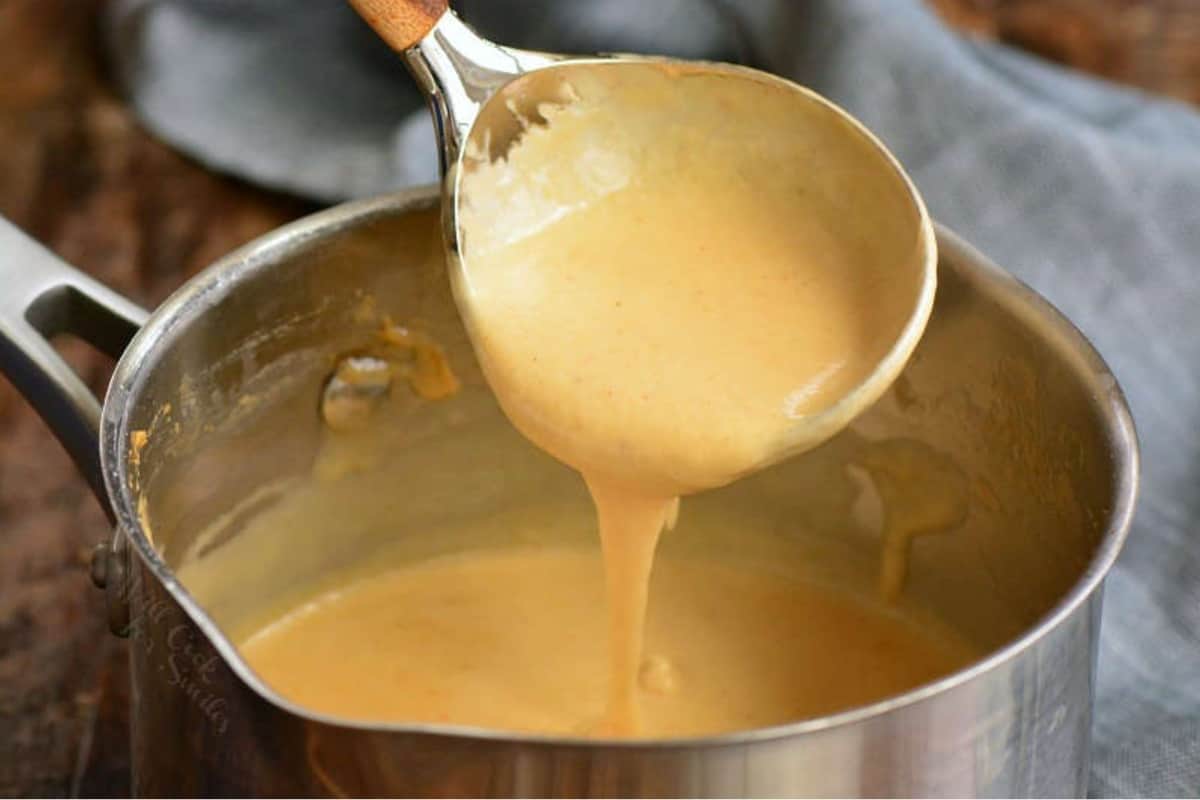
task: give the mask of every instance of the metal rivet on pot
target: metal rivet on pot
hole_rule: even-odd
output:
[[[90,576],[93,584],[98,588],[104,589],[107,583],[108,571],[109,543],[103,541],[96,544],[92,552],[90,563]]]
[[[129,552],[126,538],[122,530],[118,525],[114,530],[110,543],[104,548],[107,556],[104,560],[103,574],[109,630],[119,637],[128,637],[131,617],[128,581],[128,560]],[[97,569],[93,562],[93,579],[95,582]]]

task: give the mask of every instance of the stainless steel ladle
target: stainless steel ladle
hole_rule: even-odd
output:
[[[798,420],[758,468],[815,446],[833,435],[882,395],[904,366],[920,338],[933,305],[936,280],[936,243],[932,223],[915,187],[883,144],[849,114],[810,90],[773,75],[741,66],[630,55],[579,57],[506,48],[478,36],[449,9],[447,0],[348,0],[381,37],[400,53],[430,100],[441,151],[443,182],[443,221],[448,265],[458,305],[471,330],[471,300],[466,289],[469,266],[460,219],[461,182],[475,161],[500,156],[543,102],[562,103],[565,85],[573,85],[581,70],[670,70],[677,73],[719,76],[723,81],[740,81],[789,113],[770,115],[763,112],[735,124],[762,132],[765,118],[797,120],[794,126],[780,134],[803,142],[820,156],[814,160],[810,190],[837,208],[834,234],[855,241],[875,237],[895,278],[892,314],[898,322],[889,331],[891,346],[878,348],[883,355],[855,387],[829,408]],[[884,312],[882,299],[875,311]]]

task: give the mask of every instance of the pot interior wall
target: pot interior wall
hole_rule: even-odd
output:
[[[204,314],[179,320],[166,346],[151,350],[129,412],[128,430],[148,432],[130,470],[142,496],[153,544],[218,624],[235,636],[321,587],[393,562],[484,546],[570,540],[588,547],[595,538],[589,503],[579,477],[527,444],[507,423],[485,385],[453,306],[443,266],[437,208],[431,198],[417,211],[386,205],[352,219],[313,224],[306,235],[265,243],[220,267],[236,278],[236,290],[214,282],[214,303]],[[884,399],[849,430],[818,450],[717,491],[685,499],[679,528],[664,539],[663,551],[718,550],[731,558],[753,558],[856,586],[873,587],[880,570],[881,524],[891,510],[880,504],[871,467],[874,455],[899,443],[931,455],[909,477],[916,493],[952,483],[964,493],[967,519],[949,531],[914,530],[904,596],[986,650],[998,647],[1036,622],[1079,580],[1098,548],[1115,492],[1111,447],[1101,410],[1064,345],[1038,332],[1038,315],[1015,306],[953,248],[942,257],[938,299],[929,329],[910,366]],[[448,400],[422,401],[399,379],[365,431],[338,434],[322,423],[322,389],[341,358],[350,355],[396,356],[379,337],[386,318],[425,331],[444,348],[463,389]],[[500,539],[474,523],[530,507],[543,524],[515,526]],[[264,514],[275,515],[270,535],[254,524]],[[771,535],[742,536],[748,526]]]

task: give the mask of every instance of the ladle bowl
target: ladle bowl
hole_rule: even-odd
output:
[[[769,73],[734,65],[631,55],[582,57],[505,48],[478,35],[439,0],[349,0],[379,35],[400,53],[430,102],[442,160],[444,237],[456,301],[474,342],[482,341],[471,286],[471,239],[464,235],[464,183],[482,162],[498,159],[529,124],[536,124],[544,104],[563,104],[581,84],[593,87],[649,83],[667,74],[672,81],[712,81],[743,95],[746,102],[726,103],[720,131],[705,131],[712,136],[735,137],[746,144],[739,149],[778,164],[799,165],[796,193],[803,193],[812,213],[851,256],[844,260],[862,273],[862,285],[879,285],[879,275],[887,274],[889,290],[876,293],[872,315],[888,320],[874,361],[854,377],[853,387],[827,408],[796,419],[758,464],[747,464],[747,471],[772,464],[827,440],[878,399],[903,368],[925,328],[936,289],[937,246],[932,223],[918,191],[897,160],[869,130],[838,106],[808,89]]]

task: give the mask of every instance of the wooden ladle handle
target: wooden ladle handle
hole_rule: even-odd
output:
[[[349,0],[350,4],[393,49],[402,52],[419,43],[432,29],[448,8],[449,0]]]

